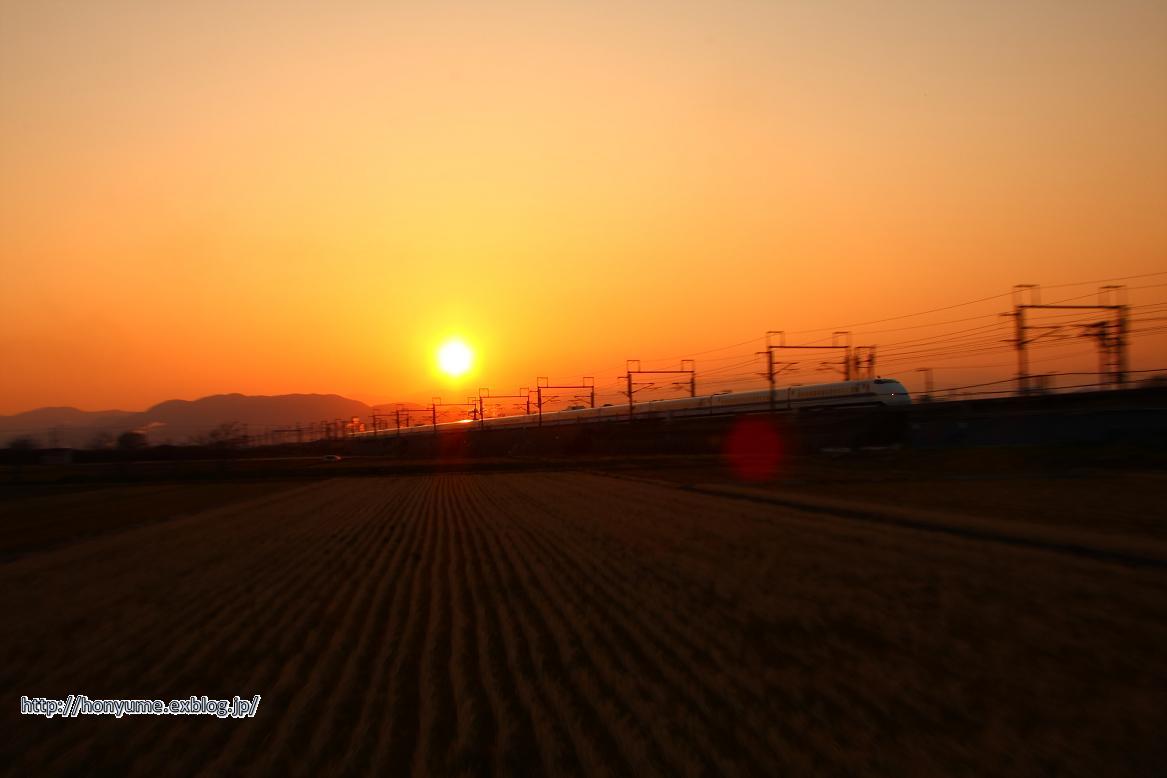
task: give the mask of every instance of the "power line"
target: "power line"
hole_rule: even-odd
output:
[[[1167,275],[1167,271],[1155,271],[1146,273],[1126,276],[1100,279],[1051,285],[1047,285],[1045,288],[1064,288],[1074,286],[1078,286],[1099,284],[1153,277]]]
[[[795,331],[788,331],[789,334],[805,334],[854,328],[868,325],[901,320],[959,308],[1012,296],[1011,291],[946,306],[875,320]],[[1157,271],[1147,273],[1044,286],[1046,290],[1162,276],[1167,275],[1167,271]],[[688,356],[704,355],[759,342],[763,338],[755,337],[735,343],[696,352],[688,352]],[[991,317],[998,315],[994,313],[957,320],[927,324],[911,325],[902,329],[927,327]],[[1080,297],[1062,299],[1051,304],[1056,304],[1094,296],[1094,292]],[[1158,288],[1167,284],[1155,284],[1129,288],[1133,289]],[[677,357],[643,360],[646,362],[669,361],[682,357]],[[893,329],[869,331],[862,334],[875,334],[897,330]]]

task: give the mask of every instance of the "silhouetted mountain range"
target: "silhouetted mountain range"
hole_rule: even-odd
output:
[[[114,436],[130,430],[145,432],[153,444],[166,443],[182,444],[196,440],[223,424],[235,422],[246,426],[249,433],[258,434],[270,428],[286,428],[357,416],[366,422],[373,411],[370,405],[334,394],[296,394],[273,396],[249,396],[237,393],[210,396],[195,400],[168,400],[141,412],[114,410],[89,412],[69,407],[48,407],[8,416],[0,416],[0,446],[17,436],[31,436],[40,446],[88,447],[103,436]]]

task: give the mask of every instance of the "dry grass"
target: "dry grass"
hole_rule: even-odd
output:
[[[35,485],[7,486],[0,490],[0,559],[9,560],[23,554],[64,545],[76,541],[197,512],[292,488],[296,482],[286,480],[252,482],[164,483],[145,485]]]
[[[250,497],[242,502],[37,553],[0,566],[0,599],[10,627],[0,666],[6,698],[84,693],[93,698],[264,695],[258,718],[242,721],[195,718],[19,719],[8,729],[0,755],[16,774],[109,769],[130,773],[407,774],[772,775],[823,772],[890,774],[1147,774],[1163,763],[1167,574],[990,543],[855,522],[603,476],[564,473],[341,479]]]
[[[1167,469],[1150,463],[1140,467],[1105,467],[1024,460],[1023,452],[986,450],[979,459],[964,451],[935,453],[935,462],[922,462],[929,452],[905,452],[886,457],[855,455],[833,459],[822,457],[791,458],[768,481],[751,486],[793,496],[823,497],[973,516],[1121,537],[1167,541]],[[737,482],[730,470],[715,463],[688,466],[623,468],[618,472],[681,484],[721,484]]]

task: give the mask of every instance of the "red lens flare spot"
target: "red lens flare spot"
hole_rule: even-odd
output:
[[[745,417],[736,420],[726,440],[723,452],[723,457],[727,465],[737,478],[744,481],[764,481],[772,478],[776,475],[782,458],[781,441],[773,424],[767,419]]]

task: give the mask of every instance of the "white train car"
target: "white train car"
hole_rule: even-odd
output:
[[[726,392],[701,396],[634,403],[631,414],[634,419],[661,418],[665,419],[767,412],[772,409],[789,412],[842,407],[890,407],[911,405],[911,397],[901,381],[888,378],[870,379],[784,387],[775,389],[772,398],[770,390],[755,390],[740,392]],[[546,412],[542,416],[542,426],[628,420],[630,408],[623,403],[597,407]],[[537,414],[519,414],[485,419],[481,426],[490,429],[506,429],[532,427],[541,424]],[[478,428],[480,424],[461,420],[436,424],[437,432]],[[435,429],[431,424],[401,429],[400,434],[432,433]]]
[[[908,405],[911,401],[910,396],[903,384],[895,379],[872,379],[786,387],[775,389],[772,396],[770,390],[754,390],[742,392],[727,392],[705,396],[648,402],[635,405],[633,413],[636,418],[664,417],[669,418],[703,415],[717,415],[762,412],[771,410],[792,411],[831,407],[879,407]],[[623,415],[628,416],[628,408],[623,406]]]

